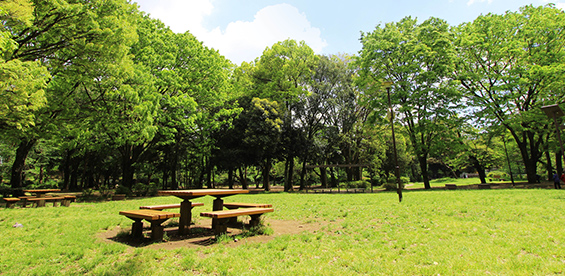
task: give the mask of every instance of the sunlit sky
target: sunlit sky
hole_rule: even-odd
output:
[[[234,63],[239,64],[243,61],[251,61],[260,56],[266,47],[271,47],[274,43],[290,38],[299,41],[303,40],[318,54],[336,54],[340,53],[355,54],[361,49],[360,36],[361,32],[371,32],[378,25],[398,21],[407,16],[417,17],[420,23],[430,17],[437,17],[445,20],[452,25],[473,21],[478,15],[491,13],[502,14],[507,11],[517,11],[521,6],[532,5],[537,6],[555,3],[557,7],[565,9],[565,0],[554,1],[542,0],[381,0],[370,1],[352,0],[347,1],[293,0],[131,0],[138,3],[140,9],[161,20],[175,32],[181,33],[187,31],[193,34],[207,46],[216,49]]]

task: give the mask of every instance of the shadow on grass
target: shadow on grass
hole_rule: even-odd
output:
[[[140,239],[133,239],[131,235],[131,228],[122,229],[113,237],[106,238],[111,241],[121,243],[133,247],[144,247],[155,244],[161,244],[182,242],[200,246],[210,246],[243,238],[261,235],[270,235],[273,230],[265,226],[261,226],[249,229],[249,225],[239,221],[236,223],[229,223],[227,233],[218,237],[215,236],[213,231],[210,227],[195,226],[191,226],[189,233],[182,235],[178,233],[178,226],[173,223],[167,225],[164,231],[165,235],[163,241],[154,241],[150,239],[151,233],[150,227],[144,227],[143,232],[143,237]]]

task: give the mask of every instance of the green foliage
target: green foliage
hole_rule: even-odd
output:
[[[154,183],[153,182],[148,184],[142,183],[141,182],[134,185],[131,191],[131,193],[135,195],[136,196],[156,196],[159,189],[159,187]]]
[[[551,128],[551,122],[539,107],[546,105],[563,102],[563,93],[559,92],[564,81],[565,71],[563,65],[565,58],[565,53],[561,50],[565,44],[565,34],[559,30],[565,27],[565,13],[551,4],[544,7],[524,6],[517,12],[507,12],[503,15],[489,14],[480,16],[472,22],[462,24],[454,29],[455,43],[459,53],[455,77],[461,84],[461,89],[469,99],[469,103],[476,109],[472,117],[487,126],[503,127],[511,134],[519,149],[530,183],[536,183],[536,169],[545,136]]]
[[[493,178],[497,180],[504,179],[508,179],[509,177],[509,176],[506,172],[498,171],[492,171],[487,174],[488,179],[489,178]]]
[[[396,191],[398,186],[396,177],[392,175],[393,176],[389,176],[388,181],[384,183],[383,183],[381,187],[388,191]],[[407,177],[403,176],[402,175],[400,179],[401,181],[401,189],[404,189],[406,185],[406,184],[410,182],[410,179]]]
[[[342,182],[338,185],[342,188],[353,188],[366,189],[370,188],[370,182],[365,180],[360,180],[358,181],[352,181],[346,182]]]
[[[118,185],[118,186],[115,191],[114,194],[124,194],[129,197],[130,196],[132,195],[132,190],[129,188],[123,185]]]
[[[388,23],[383,27],[377,26],[373,32],[363,34],[361,40],[364,45],[357,63],[360,67],[360,76],[358,83],[375,96],[367,103],[380,115],[388,111],[390,118],[397,112],[401,114],[399,122],[403,125],[412,145],[414,154],[419,162],[426,187],[429,188],[429,179],[427,173],[427,160],[430,154],[441,149],[446,145],[439,137],[453,135],[451,128],[456,124],[453,120],[459,103],[460,95],[449,78],[454,68],[455,50],[453,46],[448,24],[443,20],[436,18],[431,18],[419,24],[411,17],[406,17],[395,23]],[[384,93],[383,81],[392,82],[392,87]]]

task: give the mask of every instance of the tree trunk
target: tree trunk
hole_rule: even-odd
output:
[[[538,161],[541,156],[539,149],[541,141],[535,141],[535,133],[528,131],[524,131],[520,138],[511,128],[510,130],[515,140],[520,151],[525,168],[527,176],[528,183],[532,184],[537,183],[537,165]]]
[[[559,150],[558,152],[555,153],[556,165],[557,172],[558,172],[560,176],[563,172],[563,168],[562,155]]]
[[[290,156],[286,160],[285,164],[284,189],[285,193],[293,190],[293,180],[294,162],[294,158]]]
[[[423,180],[425,189],[431,189],[431,188],[428,171],[427,160],[427,155],[423,155],[425,156],[418,157],[418,159],[421,171],[422,179]]]
[[[25,140],[21,141],[16,151],[15,159],[11,169],[11,173],[10,186],[13,188],[19,188],[23,187],[23,173],[25,166],[25,162],[30,151],[37,141],[35,138],[30,140]]]
[[[323,188],[328,188],[327,172],[326,168],[320,167],[320,176],[321,184]]]
[[[307,171],[306,166],[307,162],[305,159],[302,164],[302,167],[300,175],[300,186],[299,190],[304,190],[306,187],[306,179],[305,179]]]
[[[228,185],[229,189],[233,189],[234,177],[233,178],[234,172],[233,168],[230,168],[228,171]]]
[[[241,186],[242,184],[242,189],[248,189],[247,172],[247,168],[245,165],[242,169],[242,167],[239,168],[240,176]]]
[[[545,154],[546,162],[545,166],[548,179],[552,179],[553,173],[553,168],[551,160],[551,155],[548,149],[547,151],[546,149]]]
[[[132,150],[132,146],[126,145],[123,146],[122,161],[122,185],[126,187],[131,189],[133,186],[133,178],[134,174]]]
[[[170,167],[171,181],[171,186],[173,190],[177,190],[179,185],[178,184],[177,174],[178,160],[178,154],[173,154]]]
[[[486,174],[484,166],[482,166],[476,157],[477,156],[469,156],[471,163],[476,170],[479,175],[479,176],[481,183],[482,184],[488,183],[486,181]]]
[[[263,167],[263,187],[265,190],[266,191],[270,191],[270,176],[271,162],[269,158],[265,163]]]

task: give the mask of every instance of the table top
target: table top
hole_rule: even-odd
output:
[[[197,197],[209,195],[214,196],[227,196],[231,195],[248,193],[248,190],[234,189],[192,189],[190,190],[169,190],[159,191],[158,194],[163,195],[171,195],[181,197]]]
[[[25,189],[27,190],[23,190],[23,192],[36,193],[41,193],[54,192],[58,192],[62,190],[58,189]]]

